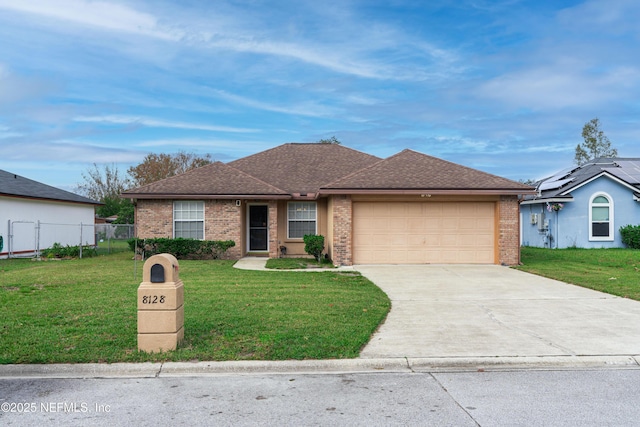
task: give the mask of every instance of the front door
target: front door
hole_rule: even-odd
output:
[[[264,205],[249,205],[249,251],[268,251],[268,206]]]

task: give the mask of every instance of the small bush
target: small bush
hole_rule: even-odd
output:
[[[635,226],[627,225],[620,228],[620,232],[622,237],[622,242],[630,248],[636,249],[640,249],[640,225]]]
[[[319,263],[321,260],[321,256],[324,249],[324,236],[320,235],[309,234],[303,236],[303,240],[305,244],[305,248],[304,249],[306,253],[313,256]]]
[[[55,242],[51,248],[48,248],[41,251],[41,256],[48,258],[78,258],[80,255],[80,246],[68,246],[70,245],[62,246],[59,242]],[[91,246],[82,246],[82,257],[91,257],[97,255],[97,251],[95,247]]]
[[[179,238],[174,239],[166,238],[154,238],[152,239],[129,239],[127,242],[132,250],[139,254],[143,253],[147,257],[162,253],[169,253],[173,255],[178,259],[196,259],[200,260],[209,259],[220,259],[226,252],[230,248],[235,246],[235,242],[231,240],[223,241],[215,241]]]

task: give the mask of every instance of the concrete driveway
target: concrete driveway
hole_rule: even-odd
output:
[[[386,320],[361,353],[361,358],[422,358],[558,356],[640,356],[640,303],[496,265],[360,265],[355,268],[386,292],[392,301],[392,308]]]

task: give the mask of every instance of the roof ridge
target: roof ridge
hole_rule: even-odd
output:
[[[381,158],[381,159],[374,163],[365,167],[352,172],[346,175],[328,183],[320,187],[320,189],[329,187],[334,184],[351,177],[362,172],[375,166],[387,160],[387,158]],[[400,154],[399,152],[395,155]],[[378,156],[373,156],[376,157]]]
[[[155,181],[142,186],[123,191],[122,194],[137,193],[149,186],[157,186],[158,183],[162,183],[166,181],[181,178],[186,175],[214,166],[220,166],[224,168],[232,169],[237,172],[272,189],[284,194],[288,194],[287,192],[254,176],[235,167],[221,161],[215,161],[205,165],[191,169],[182,173],[161,179],[162,180]]]
[[[237,168],[228,164],[222,163],[224,165],[244,175],[249,177],[254,180],[266,185],[271,188],[285,194],[289,194],[284,190],[264,181],[259,178],[252,175]]]

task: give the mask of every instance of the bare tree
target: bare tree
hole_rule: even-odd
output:
[[[107,164],[100,168],[95,162],[92,167],[88,168],[87,171],[82,173],[84,181],[76,186],[76,192],[98,201],[103,201],[109,197],[119,197],[120,193],[130,187],[131,183],[129,178],[121,174],[116,164],[109,165]]]

